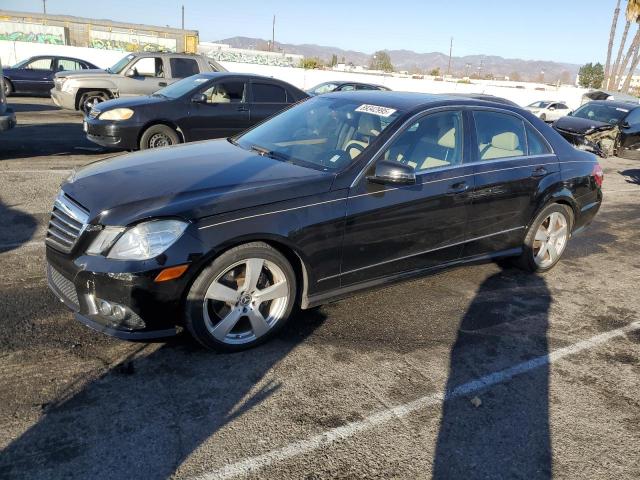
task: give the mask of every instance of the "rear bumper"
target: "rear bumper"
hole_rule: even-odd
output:
[[[12,110],[7,108],[4,114],[0,115],[0,132],[8,130],[13,128],[16,124],[16,118],[15,114]]]
[[[138,149],[138,136],[141,126],[134,124],[124,124],[120,122],[103,121],[86,117],[85,120],[87,139],[101,146],[111,148],[120,148],[130,150],[134,150]]]

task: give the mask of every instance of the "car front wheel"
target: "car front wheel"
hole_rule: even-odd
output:
[[[524,242],[523,251],[517,262],[520,267],[531,272],[545,272],[554,267],[560,259],[566,248],[573,226],[573,211],[565,205],[559,204],[551,204],[542,210],[532,223],[527,232]]]
[[[255,346],[271,338],[288,320],[296,300],[296,278],[292,267],[286,258],[278,251],[263,242],[252,242],[231,249],[221,255],[202,271],[193,284],[188,294],[185,308],[187,329],[201,344],[210,349],[228,352],[244,350]]]
[[[142,150],[154,148],[160,148],[178,144],[180,143],[180,138],[177,132],[169,126],[161,124],[153,125],[146,130],[141,137],[139,147]]]

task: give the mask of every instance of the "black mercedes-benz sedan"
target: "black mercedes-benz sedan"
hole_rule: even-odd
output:
[[[322,95],[298,104],[239,136],[136,153],[94,163],[74,172],[62,185],[54,205],[46,237],[46,263],[50,288],[86,326],[125,339],[148,339],[172,335],[183,326],[207,348],[230,351],[251,347],[269,338],[285,324],[295,307],[307,309],[368,289],[424,275],[451,266],[501,257],[513,257],[519,266],[534,273],[548,271],[559,261],[572,235],[590,223],[601,205],[603,172],[593,154],[577,150],[536,117],[520,108],[494,102],[421,94],[382,92],[354,92]]]
[[[109,100],[95,105],[84,120],[84,128],[89,140],[102,146],[133,150],[163,147],[191,141],[228,137],[242,132],[296,102],[308,98],[307,94],[290,84],[273,78],[247,74],[223,73],[203,73],[188,77],[147,96]]]

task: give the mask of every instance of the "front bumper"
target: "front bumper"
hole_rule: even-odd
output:
[[[89,140],[104,147],[113,148],[119,148],[131,150],[135,150],[139,148],[138,137],[142,125],[133,124],[126,121],[121,122],[107,121],[85,117],[85,131]]]
[[[76,110],[75,99],[75,93],[68,93],[54,88],[50,90],[51,97],[55,105],[61,108],[71,110]]]
[[[147,270],[130,273],[113,271],[107,259],[82,256],[72,259],[47,245],[47,278],[50,289],[61,302],[74,312],[77,320],[93,329],[121,339],[132,340],[144,340],[168,337],[176,334],[182,321],[181,299],[187,280],[181,279],[164,283],[154,283],[154,278],[162,268],[153,267]],[[100,311],[100,304],[104,301],[123,308],[127,317],[117,319]],[[135,270],[123,265],[123,270]]]
[[[7,108],[4,114],[0,115],[0,132],[8,130],[13,128],[16,124],[16,118],[15,114],[12,110]]]

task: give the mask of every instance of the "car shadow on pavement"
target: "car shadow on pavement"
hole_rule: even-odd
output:
[[[13,109],[17,113],[37,112],[46,111],[60,111],[60,108],[52,104],[48,105],[35,103],[19,103],[11,102],[11,98],[9,98],[8,103],[9,107]]]
[[[6,447],[0,456],[0,478],[50,479],[55,478],[80,479],[163,479],[171,477],[187,458],[205,442],[209,443],[211,452],[233,451],[233,442],[239,442],[236,450],[248,452],[264,449],[265,445],[257,443],[261,437],[241,438],[221,432],[230,421],[251,422],[242,418],[248,411],[261,408],[261,403],[282,388],[281,382],[271,378],[270,371],[277,365],[324,321],[325,317],[319,310],[299,312],[272,341],[255,349],[233,354],[217,354],[205,350],[187,335],[180,335],[159,347],[155,344],[143,344],[97,379],[81,387],[69,385],[69,392],[48,405],[39,421]],[[225,460],[215,457],[209,459],[211,465],[218,465]],[[261,422],[251,428],[260,430]]]
[[[446,392],[450,397],[444,402],[433,465],[433,479],[473,479],[508,478],[547,479],[552,475],[552,457],[549,421],[549,367],[545,365],[507,381],[469,395],[451,395],[456,388],[487,376],[549,353],[547,335],[549,310],[552,298],[543,278],[508,269],[491,276],[482,283],[460,324],[456,340],[452,348]]]
[[[626,182],[640,185],[640,169],[630,169],[620,172],[625,178]]]
[[[0,200],[0,253],[2,253],[18,248],[32,239],[38,226],[37,219],[29,214],[12,208]]]
[[[56,123],[54,124],[20,124],[11,131],[2,136],[2,146],[0,150],[0,160],[5,160],[56,155],[78,155],[103,154],[106,150],[88,140],[82,129],[82,123]]]

